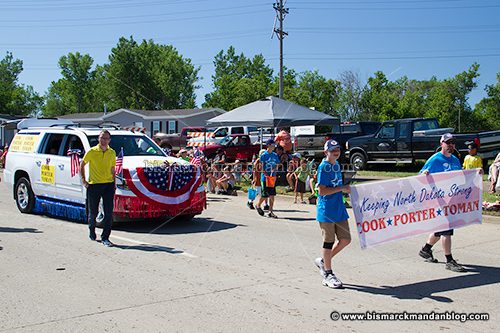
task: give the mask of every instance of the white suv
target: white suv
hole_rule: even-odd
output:
[[[18,208],[23,213],[42,213],[85,221],[86,217],[85,206],[86,188],[82,186],[78,168],[78,162],[69,155],[77,153],[80,161],[86,151],[97,144],[101,128],[80,128],[70,125],[57,127],[24,129],[18,132],[12,142],[6,160],[4,175],[5,182],[12,192]],[[123,161],[123,174],[118,175],[113,214],[114,221],[121,219],[140,219],[182,216],[189,218],[201,213],[206,205],[205,191],[203,186],[200,168],[177,158],[166,156],[160,147],[144,134],[121,130],[108,129],[112,135],[110,145],[119,157],[122,151]]]

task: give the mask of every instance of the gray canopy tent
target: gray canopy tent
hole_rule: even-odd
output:
[[[244,124],[249,126],[264,127],[273,127],[271,128],[312,125],[332,125],[339,124],[339,118],[335,118],[324,113],[313,110],[303,106],[272,96],[244,105],[226,113],[210,119],[207,122],[207,126],[236,126]]]

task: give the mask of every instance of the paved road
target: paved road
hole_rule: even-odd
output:
[[[333,290],[322,286],[320,277],[312,262],[319,252],[321,241],[319,228],[314,222],[314,206],[296,205],[286,198],[280,198],[277,203],[279,220],[262,218],[244,206],[245,197],[210,196],[208,210],[193,222],[186,224],[133,223],[118,226],[110,238],[119,246],[111,249],[87,240],[87,226],[46,217],[20,214],[0,183],[0,293],[0,332],[79,332],[102,331],[125,332],[136,331],[159,332],[188,331],[245,331],[330,332],[334,330],[361,332],[386,330],[407,332],[467,330],[471,332],[493,332],[500,323],[498,312],[500,295],[500,218],[487,217],[484,224],[459,230],[454,240],[454,256],[470,268],[470,273],[460,274],[444,270],[444,263],[432,264],[423,262],[415,255],[426,237],[420,237],[364,251],[360,250],[357,238],[334,262],[334,267],[346,286],[344,290]],[[329,316],[333,310],[341,312],[430,312],[488,312],[491,320],[482,322],[434,321],[411,322],[407,321],[380,322],[331,320]],[[438,248],[436,257],[443,259],[442,251]]]

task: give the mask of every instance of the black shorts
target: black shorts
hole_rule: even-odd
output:
[[[450,236],[454,234],[454,230],[452,229],[444,231],[434,233],[434,237],[435,235],[436,237],[449,235]]]
[[[276,188],[274,187],[268,187],[264,186],[262,190],[262,192],[261,196],[264,198],[266,198],[270,196],[275,196],[276,194]]]
[[[295,191],[295,192],[300,193],[305,193],[306,191],[306,189],[305,182],[303,182],[299,180],[298,179],[296,184]]]

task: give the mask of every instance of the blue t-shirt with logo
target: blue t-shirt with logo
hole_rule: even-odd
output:
[[[425,170],[429,170],[429,173],[436,173],[449,171],[460,170],[462,169],[460,161],[456,156],[452,155],[450,157],[446,157],[442,152],[437,152],[428,159],[420,171],[421,174]]]
[[[261,176],[262,181],[264,179],[265,175],[270,176],[276,176],[276,171],[271,171],[276,169],[276,165],[280,163],[280,159],[278,155],[274,152],[268,153],[270,152],[266,151],[260,156],[260,160],[262,164],[262,170],[264,171]]]
[[[317,222],[339,222],[347,220],[349,217],[348,213],[343,201],[342,192],[338,192],[333,194],[323,196],[318,194],[317,209]],[[323,185],[329,187],[338,187],[343,185],[341,169],[339,163],[331,164],[327,160],[323,160],[319,166],[317,172],[317,177],[318,185]]]

